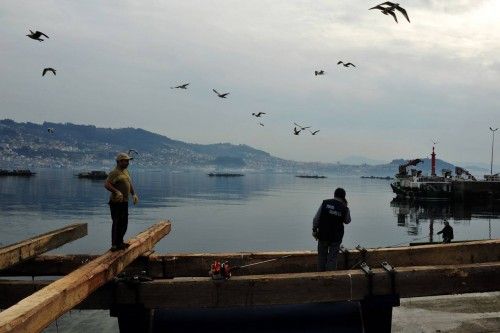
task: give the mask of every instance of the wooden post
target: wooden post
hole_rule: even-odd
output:
[[[124,250],[113,252],[109,251],[96,259],[88,263],[64,277],[54,282],[11,307],[0,313],[0,333],[7,332],[39,332],[60,316],[77,305],[120,272],[130,263],[143,253],[152,249],[157,242],[170,232],[171,222],[159,222],[130,240],[129,241],[130,246]]]
[[[78,239],[87,235],[87,224],[74,224],[42,234],[5,247],[0,248],[0,270],[34,257],[47,251],[54,249],[74,240]]]

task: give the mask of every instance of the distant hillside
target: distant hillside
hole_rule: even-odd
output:
[[[7,119],[0,121],[0,168],[73,168],[78,169],[87,168],[109,168],[115,164],[114,158],[118,152],[134,149],[138,151],[139,155],[134,162],[135,167],[152,168],[185,169],[190,168],[224,170],[246,170],[324,174],[391,176],[395,174],[399,166],[405,160],[395,160],[390,163],[375,165],[355,165],[338,163],[300,162],[287,160],[272,156],[268,153],[245,145],[236,145],[225,143],[203,145],[186,143],[141,129],[131,128],[112,129],[86,125],[51,123],[46,122],[42,124],[29,123],[20,123]],[[430,167],[430,161],[426,158],[420,167],[426,174]],[[451,164],[438,160],[438,170],[445,168],[454,168]],[[48,133],[48,128],[53,129],[53,133]]]

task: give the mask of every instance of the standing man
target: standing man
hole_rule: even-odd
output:
[[[450,226],[448,221],[444,221],[445,227],[440,231],[436,234],[442,234],[443,239],[443,243],[451,243],[451,241],[454,237],[453,230],[454,229]]]
[[[109,203],[112,221],[112,244],[111,251],[115,251],[127,248],[130,244],[124,243],[123,239],[127,229],[128,223],[128,196],[132,194],[134,206],[138,202],[138,198],[132,185],[132,181],[127,169],[129,164],[129,161],[133,159],[127,153],[119,153],[116,158],[116,166],[109,174],[104,185],[107,190],[111,192]]]
[[[337,267],[337,258],[344,233],[344,224],[349,224],[351,220],[349,208],[347,206],[346,193],[343,188],[337,188],[334,193],[334,198],[330,199],[324,200],[318,210],[313,220],[313,236],[318,242],[318,271],[335,270]]]

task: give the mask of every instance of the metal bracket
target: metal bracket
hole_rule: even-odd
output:
[[[373,294],[373,276],[374,274],[370,267],[365,263],[367,262],[362,262],[360,265],[361,270],[364,272],[368,279],[368,288],[369,296],[372,296]]]
[[[361,255],[361,259],[364,261],[366,261],[366,256],[367,252],[366,248],[363,247],[359,245],[357,245],[356,248],[360,253]]]
[[[397,305],[395,306],[399,306],[399,296],[396,292],[396,271],[394,267],[387,262],[385,261],[380,263],[382,264],[381,265],[384,270],[388,273],[390,277],[391,289],[392,295],[394,295],[397,300]]]
[[[341,252],[344,256],[344,267],[347,271],[350,268],[349,263],[349,250],[347,249],[342,245],[341,244],[339,251],[340,249],[340,254]]]

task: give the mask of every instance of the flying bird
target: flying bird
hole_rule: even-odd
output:
[[[314,71],[315,76],[322,75],[326,74],[325,73],[325,71],[323,70],[319,70],[321,71]]]
[[[297,127],[294,127],[293,132],[294,135],[299,135],[299,134],[301,131],[301,129],[297,129]]]
[[[178,85],[180,86],[170,87],[170,89],[187,89],[187,86],[191,83],[185,83],[187,84]]]
[[[49,38],[47,35],[39,31],[34,32],[31,30],[29,30],[31,34],[25,35],[32,39],[37,40],[41,42],[45,40],[40,38],[42,36]]]
[[[265,114],[267,113],[264,112],[260,112],[256,113],[252,113],[252,115],[256,117],[260,117]]]
[[[135,155],[139,155],[139,153],[134,149],[129,149],[127,154],[130,156],[133,156],[130,154],[135,153]]]
[[[301,129],[299,130],[304,130],[309,128],[312,126],[307,126],[305,127],[298,124],[294,122],[294,126],[295,125]]]
[[[312,135],[316,135],[320,130],[312,131],[309,130],[309,131]]]
[[[44,68],[43,71],[42,76],[43,76],[48,72],[52,72],[55,76],[56,74],[56,70],[52,68]]]
[[[398,3],[395,3],[388,1],[387,1],[369,9],[377,9],[381,10],[382,13],[386,15],[392,15],[396,22],[398,22],[397,18],[394,11],[397,10],[406,18],[410,24],[410,20],[406,10],[399,5]],[[388,7],[383,7],[386,6]]]
[[[47,132],[50,133],[54,133],[55,129],[53,128],[47,128]]]
[[[213,90],[218,96],[218,97],[222,98],[226,98],[227,95],[229,95],[229,93],[225,93],[221,94],[222,93],[217,92],[217,90],[213,89]]]
[[[344,67],[348,67],[350,66],[357,67],[352,63],[350,62],[346,63],[342,62],[344,61],[338,61],[337,65],[338,65],[342,64]]]

